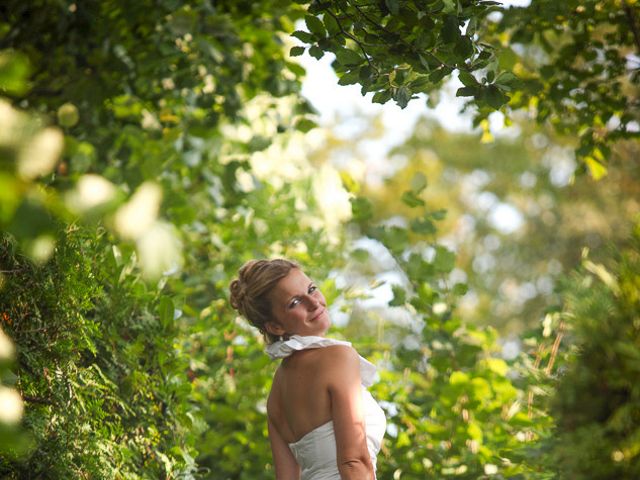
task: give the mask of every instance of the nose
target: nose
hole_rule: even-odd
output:
[[[309,310],[313,311],[320,307],[320,303],[318,299],[311,295],[307,295],[307,303]]]

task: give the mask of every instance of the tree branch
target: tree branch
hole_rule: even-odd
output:
[[[362,17],[372,25],[380,29],[388,35],[392,36],[396,36],[398,35],[390,31],[383,25],[370,18],[361,8],[361,7],[354,3],[353,5],[355,9],[359,12]],[[438,58],[435,54],[430,51],[426,51],[425,53],[430,55],[438,62],[443,66],[452,69],[459,68],[449,65]],[[405,40],[400,39],[401,43],[412,52],[417,55],[420,53],[415,49],[413,45],[404,41]]]
[[[564,323],[562,320],[559,325],[557,334],[552,347],[550,356],[549,361],[545,369],[545,373],[549,376],[552,372],[553,367],[564,333]]]
[[[22,399],[26,402],[38,404],[49,405],[53,405],[53,403],[51,400],[43,398],[29,396],[27,395],[22,395]]]
[[[339,19],[331,10],[327,9],[326,12],[333,17],[336,21],[339,27],[341,32],[347,37],[354,41],[358,46],[361,50],[366,60],[371,68],[377,73],[379,73],[378,69],[373,65],[367,53],[362,44],[359,40],[344,29]]]
[[[633,35],[638,54],[640,55],[640,29],[639,29],[633,8],[630,6],[626,0],[623,0],[624,10],[627,17],[628,22]]]

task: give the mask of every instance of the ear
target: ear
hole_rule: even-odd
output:
[[[270,321],[265,324],[265,330],[269,333],[276,336],[280,336],[285,334],[285,331],[280,324],[274,321]]]

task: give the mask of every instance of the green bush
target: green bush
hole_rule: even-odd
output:
[[[0,261],[6,274],[4,286],[0,293],[0,308],[14,321],[4,327],[17,346],[16,384],[27,406],[23,424],[31,445],[25,456],[7,456],[0,464],[0,473],[10,478],[162,478],[190,472],[193,467],[189,394],[191,389],[186,377],[188,362],[175,347],[178,330],[173,318],[173,306],[160,290],[147,286],[131,268],[131,253],[118,253],[105,232],[96,235],[78,228],[69,228],[61,236],[53,258],[46,265],[36,266],[17,251],[12,240],[4,234],[0,244]]]
[[[555,422],[550,464],[557,467],[560,478],[573,480],[628,479],[640,479],[640,229],[636,227],[635,235],[627,248],[615,254],[615,261],[608,267],[585,260],[582,270],[574,274],[563,287],[565,302],[564,318],[569,328],[571,352],[560,376],[550,409]]]

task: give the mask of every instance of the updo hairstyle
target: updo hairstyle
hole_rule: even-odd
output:
[[[270,260],[251,260],[245,263],[238,271],[238,278],[233,280],[230,285],[230,304],[235,309],[263,334],[266,342],[270,344],[276,341],[278,337],[266,331],[265,327],[268,322],[274,320],[272,312],[272,306],[269,298],[269,294],[280,280],[288,275],[291,270],[300,268],[297,263],[284,259],[274,259]]]

